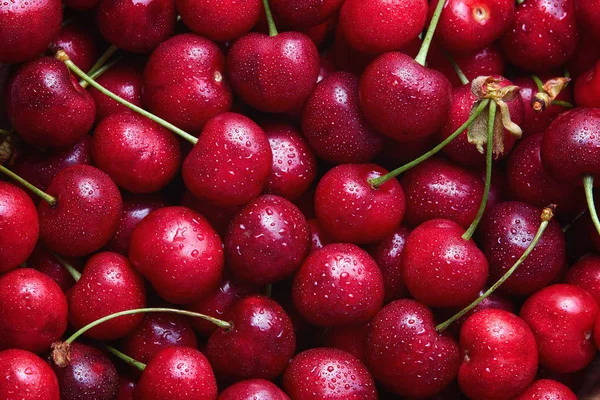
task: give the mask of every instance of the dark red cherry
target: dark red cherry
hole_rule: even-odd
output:
[[[465,321],[461,330],[460,339],[460,345],[462,360],[458,374],[458,382],[463,393],[473,400],[501,400],[510,399],[522,392],[533,382],[538,368],[538,355],[535,338],[530,328],[522,319],[507,311],[496,309],[487,309],[474,314]]]
[[[321,248],[328,244],[332,243],[333,241],[328,234],[323,231],[316,219],[311,219],[307,221],[308,223],[311,235],[311,252]]]
[[[43,200],[38,207],[38,213],[40,221],[40,238],[47,246],[51,250],[65,256],[82,256],[90,254],[98,250],[112,238],[118,227],[122,211],[122,199],[117,187],[107,175],[97,168],[85,165],[77,165],[65,169],[58,173],[47,188],[47,193],[57,199],[57,205],[51,206]]]
[[[291,320],[280,305],[269,298],[259,295],[252,295],[238,301],[229,311],[225,317],[233,326],[229,329],[218,328],[209,338],[206,353],[216,374],[221,377],[232,380],[238,380],[254,378],[274,379],[282,373],[295,351],[296,341]]]
[[[152,358],[143,372],[139,381],[134,390],[134,400],[187,400],[192,398],[199,400],[216,400],[218,391],[214,374],[206,357],[198,350],[182,346],[178,347],[168,347],[161,350]]]
[[[308,99],[303,109],[302,116],[302,130],[310,145],[319,158],[334,164],[349,163],[362,163],[371,161],[382,151],[383,139],[369,124],[361,111],[359,101],[359,79],[349,72],[337,72],[332,74],[319,83]]]
[[[541,400],[545,399],[568,400],[577,400],[576,395],[565,385],[552,379],[540,379],[533,382],[533,384],[517,397],[514,400]]]
[[[413,300],[396,300],[383,308],[371,321],[366,344],[367,364],[374,377],[387,389],[399,396],[429,397],[441,392],[456,376],[460,362],[458,346],[449,334],[438,334],[435,329],[432,313],[428,308]]]
[[[7,400],[61,400],[58,382],[56,376],[49,365],[43,360],[34,354],[24,350],[10,349],[11,350],[0,351],[0,373],[3,377],[3,382],[0,386],[0,398]]]
[[[77,400],[84,399],[107,400],[113,400],[117,395],[119,387],[119,377],[114,366],[108,357],[97,348],[78,343],[72,343],[69,347],[69,360],[67,365],[63,367],[51,362],[52,367],[57,376],[60,389],[61,400]]]
[[[296,274],[292,289],[292,297],[295,306],[302,316],[312,324],[324,327],[349,324],[362,324],[368,322],[379,310],[383,303],[384,293],[383,278],[377,265],[367,252],[352,244],[330,244],[310,254]]]
[[[583,34],[580,36],[580,40],[574,55],[569,60],[566,67],[573,79],[575,79],[587,71],[595,66],[597,60],[600,56],[600,48],[598,48],[597,42],[589,35]]]
[[[313,27],[321,24],[327,21],[344,4],[344,0],[271,0],[269,3],[278,20],[280,20],[285,24],[293,28],[304,28]]]
[[[62,5],[60,0],[18,0],[14,1],[0,3],[0,23],[3,40],[0,44],[0,63],[12,64],[27,61],[35,58],[44,52],[53,39],[58,35],[62,22]]]
[[[146,293],[143,279],[132,267],[127,258],[117,253],[103,252],[96,254],[89,259],[85,265],[80,279],[67,294],[69,306],[69,322],[75,329],[79,329],[90,323],[107,315],[126,310],[146,307]],[[99,340],[113,340],[123,337],[133,331],[143,319],[143,314],[135,314],[109,320],[87,331],[84,335]]]
[[[376,244],[372,245],[369,251],[371,255],[376,262],[380,269],[383,277],[385,297],[385,304],[397,299],[408,297],[408,291],[404,282],[402,262],[404,249],[410,230],[404,226],[400,226],[391,234]]]
[[[218,235],[203,216],[185,207],[165,207],[152,212],[139,223],[132,234],[129,251],[129,258],[135,269],[148,279],[161,298],[174,304],[187,304],[211,293],[220,283],[223,267],[223,256],[222,243]]]
[[[511,63],[526,70],[538,72],[547,72],[564,65],[575,52],[578,44],[579,34],[575,18],[575,0],[559,0],[552,2],[545,0],[532,0],[516,5],[514,18],[511,27],[503,36],[501,43],[505,55]]]
[[[189,191],[185,191],[182,201],[183,206],[190,208],[201,214],[209,221],[211,225],[222,238],[225,235],[229,227],[231,220],[236,216],[240,209],[240,207],[221,207],[204,199],[196,199]]]
[[[600,42],[600,25],[599,21],[600,17],[600,4],[594,0],[579,0],[575,2],[576,17],[579,23],[584,30],[593,37],[594,37],[597,42]]]
[[[599,312],[598,305],[592,296],[583,289],[573,285],[565,284],[557,284],[545,288],[535,293],[527,299],[520,311],[520,315],[529,325],[534,332],[539,352],[540,365],[552,371],[567,373],[578,371],[587,366],[592,360],[596,353],[593,337],[594,325]]]
[[[338,25],[335,34],[334,43],[330,51],[332,60],[338,69],[351,72],[358,75],[362,73],[365,68],[376,58],[377,54],[368,54],[357,50],[349,44],[341,27]]]
[[[29,196],[22,190],[16,186],[8,183],[0,181],[0,274],[17,267],[21,264],[26,261],[34,249],[39,237],[39,222],[37,212],[33,203]]]
[[[368,121],[380,132],[394,139],[402,141],[411,141],[431,135],[440,129],[446,121],[451,104],[451,98],[452,86],[446,77],[439,72],[422,66],[409,56],[399,52],[390,52],[380,56],[366,68],[360,79],[360,99],[361,107]]]
[[[283,379],[283,387],[292,400],[319,400],[323,399],[332,400],[376,400],[378,397],[373,378],[365,366],[356,358],[348,353],[337,349],[323,348],[314,348],[300,353],[293,358],[285,372]]]
[[[600,304],[600,256],[593,254],[588,254],[575,263],[569,270],[565,278],[565,283],[573,284],[585,290],[595,299],[598,304]]]
[[[366,363],[367,356],[366,353],[366,340],[369,327],[367,323],[362,325],[346,325],[333,327],[327,330],[325,334],[324,343],[326,347],[342,350],[352,355],[360,360],[361,362]]]
[[[66,268],[42,245],[38,244],[35,248],[30,256],[27,260],[27,267],[37,270],[41,272],[49,277],[58,284],[62,291],[65,292],[74,285],[75,281]],[[77,259],[73,263],[70,259],[69,261],[76,269],[80,269],[81,266]]]
[[[110,115],[102,120],[97,126],[93,134],[92,154],[96,166],[106,172],[118,186],[133,193],[154,193],[165,187],[176,175],[180,169],[181,159],[180,145],[175,135],[165,128],[145,117],[133,112],[125,112]]]
[[[576,105],[580,107],[591,107],[600,108],[600,100],[597,99],[600,97],[600,60],[596,62],[595,67],[582,74],[581,76],[577,78],[574,88],[574,96]]]
[[[0,276],[0,292],[4,295],[0,297],[0,349],[18,348],[38,353],[48,350],[53,342],[58,341],[67,329],[67,302],[65,296],[58,285],[48,277],[40,272],[29,268],[21,268]]]
[[[97,83],[113,93],[135,105],[141,107],[142,103],[141,99],[142,95],[143,78],[140,69],[131,63],[124,62],[120,62],[112,67],[96,79]],[[121,112],[129,111],[129,108],[116,102],[92,87],[90,87],[89,91],[96,105],[96,111],[97,119],[101,120],[109,115]]]
[[[89,71],[97,60],[99,53],[94,36],[90,33],[89,28],[82,23],[74,22],[63,26],[58,34],[54,39],[50,45],[51,56],[55,54],[58,50],[64,50],[74,64],[84,71]]]
[[[402,257],[402,265],[404,282],[412,297],[430,307],[457,307],[465,305],[477,298],[479,293],[486,283],[488,276],[488,263],[482,251],[478,249],[473,240],[465,240],[462,236],[465,232],[464,228],[452,221],[441,219],[434,219],[421,224],[411,232],[406,241]]]
[[[253,107],[266,112],[288,112],[300,107],[312,92],[316,84],[320,66],[319,54],[315,45],[306,35],[298,32],[284,32],[272,37],[263,34],[253,33],[246,35],[235,42],[227,56],[228,73],[233,88],[243,101]]]
[[[230,113],[224,113],[210,120],[204,128],[198,142],[186,158],[183,164],[182,173],[186,187],[197,198],[204,199],[224,207],[240,206],[248,203],[259,196],[267,182],[272,169],[272,153],[268,139],[263,130],[252,120],[240,114]]]
[[[119,378],[119,390],[117,395],[116,400],[133,400],[133,395],[137,382],[128,376],[122,375]]]
[[[149,58],[144,71],[144,84],[143,101],[151,112],[181,128],[193,134],[198,134],[207,121],[213,117],[230,110],[232,105],[232,94],[228,84],[225,79],[225,58],[217,45],[209,40],[193,34],[180,34],[162,42]]]
[[[48,57],[43,57],[26,64],[17,71],[8,86],[8,96],[7,111],[13,127],[23,140],[35,146],[42,147],[64,148],[73,146],[91,129],[95,118],[95,106],[89,93],[82,88],[70,73],[67,67],[61,61]]]
[[[230,386],[219,395],[218,400],[290,400],[290,398],[280,389],[270,381],[262,379],[251,379],[247,380],[241,381]]]
[[[380,167],[373,164],[342,164],[328,171],[318,184],[315,196],[315,212],[320,226],[336,241],[360,244],[369,243],[381,240],[391,234],[401,224],[405,211],[405,198],[402,188],[396,179],[391,179],[375,189],[368,181],[383,176],[388,172]]]

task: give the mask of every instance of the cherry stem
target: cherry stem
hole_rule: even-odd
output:
[[[568,223],[562,227],[563,234],[564,233],[566,233],[575,223],[576,222],[588,212],[588,210],[586,209],[584,209],[577,215]]]
[[[268,284],[265,288],[265,296],[269,297],[270,299],[272,296],[272,290],[273,286],[272,284]]]
[[[525,0],[516,0],[516,1],[518,5],[523,4]]]
[[[594,175],[587,175],[583,177],[583,184],[585,192],[585,196],[592,221],[599,235],[600,233],[600,221],[597,214],[595,206],[593,190],[594,188]]]
[[[469,83],[469,79],[467,78],[462,70],[453,58],[447,51],[443,51],[444,54],[451,64],[460,81],[463,85],[465,85]]]
[[[82,274],[69,263],[64,259],[62,257],[55,253],[51,253],[57,260],[69,273],[76,282],[80,280]]]
[[[369,180],[369,182],[375,189],[389,180],[397,176],[418,165],[436,154],[468,128],[485,108],[489,104],[490,100],[485,98],[479,105],[466,122],[462,125],[453,133],[431,150],[414,160],[380,177]]]
[[[73,73],[93,87],[110,98],[127,107],[133,111],[138,113],[166,128],[173,132],[182,138],[195,145],[198,140],[197,138],[159,117],[125,100],[106,89],[93,80],[72,62],[64,51],[60,50],[56,54],[56,58],[64,63]]]
[[[1,129],[0,127],[0,135],[7,136],[13,135],[11,134],[13,133],[8,130],[2,129]]]
[[[0,171],[31,191],[45,201],[53,208],[57,203],[57,198],[50,195],[39,189],[7,168],[0,164]]]
[[[129,365],[130,365],[136,368],[141,371],[142,371],[146,368],[146,364],[142,363],[127,355],[115,348],[109,345],[104,345],[104,348],[109,352],[117,357]]]
[[[479,223],[484,213],[486,208],[490,190],[492,173],[494,131],[496,112],[496,108],[497,106],[495,101],[491,101],[489,106],[488,125],[488,131],[486,155],[486,171],[483,195],[478,211],[475,218],[467,230],[462,236],[463,239],[470,240],[476,230]]]
[[[484,300],[488,297],[506,281],[525,260],[534,249],[538,243],[547,227],[554,215],[555,205],[550,205],[542,210],[541,217],[541,222],[537,232],[532,241],[520,257],[506,273],[492,286],[483,294],[470,304],[446,321],[436,326],[436,332],[441,333],[453,323],[472,310]]]
[[[436,7],[429,26],[424,39],[422,43],[421,47],[416,57],[415,56],[415,61],[425,67],[425,64],[428,53],[434,34],[442,12],[446,0],[438,0],[438,3]]]
[[[265,13],[267,20],[269,31],[269,35],[272,37],[278,35],[278,33],[273,17],[268,0],[263,0],[263,2]]]
[[[537,87],[538,92],[544,93],[545,91],[543,85],[544,85],[540,78],[536,75],[532,75],[531,77],[532,79],[535,83]]]
[[[231,323],[212,317],[202,314],[189,311],[169,308],[142,308],[138,309],[127,310],[108,315],[90,323],[72,334],[64,343],[70,344],[87,331],[107,321],[123,316],[144,313],[154,313],[158,312],[165,313],[171,313],[200,318],[213,323],[221,328],[228,329],[232,327]]]
[[[88,75],[91,75],[103,66],[114,54],[118,49],[118,47],[111,45],[101,56],[92,67],[88,72]]]
[[[559,106],[570,109],[576,107],[571,103],[566,101],[558,100],[553,100],[551,103],[551,104]]]
[[[124,56],[121,56],[106,64],[101,67],[94,72],[90,74],[89,75],[90,78],[94,80],[101,76],[107,71],[122,60]],[[87,88],[89,86],[88,82],[84,81],[80,82],[80,84],[83,88]]]

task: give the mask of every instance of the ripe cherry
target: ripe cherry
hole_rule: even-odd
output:
[[[357,50],[349,44],[342,29],[341,28],[339,23],[335,33],[334,43],[331,49],[331,57],[336,67],[340,70],[348,71],[358,75],[360,75],[369,64],[376,58],[377,54],[368,54]]]
[[[366,349],[366,342],[369,326],[367,323],[362,325],[347,325],[332,327],[325,332],[324,345],[329,348],[335,348],[347,352],[360,360],[361,362],[366,363],[367,358]]]
[[[78,67],[85,71],[90,70],[98,57],[98,49],[94,37],[83,23],[73,22],[63,26],[58,34],[54,39],[50,45],[50,51],[54,54],[60,49],[64,50]]]
[[[517,397],[514,400],[538,400],[545,399],[568,400],[576,400],[577,398],[575,394],[565,385],[552,379],[540,379],[533,382],[531,386]]]
[[[285,24],[293,28],[304,28],[313,27],[321,24],[325,22],[338,11],[340,7],[344,4],[344,0],[296,0],[292,1],[280,0],[270,0],[269,3],[278,20],[280,20]]]
[[[182,205],[191,209],[192,209],[201,214],[206,218],[221,237],[224,237],[229,227],[231,220],[236,216],[240,209],[240,207],[222,207],[204,199],[196,199],[188,190],[184,194],[182,201]]]
[[[0,398],[7,400],[61,400],[58,382],[56,376],[49,365],[43,360],[34,354],[23,350],[11,349],[9,350],[0,351],[0,373],[3,377],[3,383],[0,387]]]
[[[65,293],[74,285],[75,281],[69,272],[57,258],[46,249],[43,245],[40,244],[36,246],[31,255],[27,260],[27,267],[37,270],[41,272],[49,277],[58,284],[61,289]],[[80,269],[81,267],[79,260],[75,260],[74,264],[78,267],[75,269]]]
[[[600,16],[600,6],[595,0],[579,0],[575,2],[575,10],[578,21],[582,28],[590,35],[596,39],[596,41],[600,41],[600,26],[598,20]]]
[[[119,391],[116,400],[133,400],[133,395],[137,381],[130,377],[131,376],[121,375],[119,378]]]
[[[404,249],[410,230],[403,226],[399,226],[395,232],[376,244],[372,245],[369,251],[371,255],[376,262],[380,269],[383,277],[385,297],[384,298],[385,304],[397,299],[408,297],[408,291],[404,282],[402,261]]]
[[[587,291],[596,301],[600,306],[600,256],[593,254],[588,254],[575,263],[569,270],[565,278],[565,283],[573,284]]]
[[[574,89],[574,93],[575,103],[580,107],[591,107],[600,108],[600,100],[597,99],[600,97],[600,60],[596,62],[595,67],[587,71],[577,78]]]
[[[311,252],[321,248],[328,244],[333,243],[332,239],[322,229],[318,223],[317,219],[311,219],[307,221],[308,223],[311,234]]]
[[[290,400],[290,398],[280,389],[270,381],[262,379],[251,379],[247,380],[241,381],[230,386],[219,395],[218,400]]]
[[[113,93],[135,105],[141,107],[142,103],[141,99],[142,95],[143,78],[141,70],[135,64],[126,62],[119,62],[96,79],[97,82],[105,88]],[[100,92],[92,86],[89,91],[96,105],[96,116],[99,121],[111,114],[115,114],[121,112],[130,111],[127,107],[111,99]]]

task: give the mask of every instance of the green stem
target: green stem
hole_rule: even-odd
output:
[[[200,318],[213,323],[221,328],[229,329],[233,326],[228,322],[202,314],[189,311],[169,308],[142,308],[138,309],[127,310],[108,315],[90,323],[72,334],[64,343],[70,344],[83,334],[94,327],[112,319],[123,316],[144,313],[153,313],[157,312],[178,314],[187,316]]]
[[[414,160],[382,176],[369,181],[372,186],[376,188],[380,186],[389,180],[403,173],[428,159],[442,150],[445,146],[451,142],[470,126],[473,122],[485,108],[489,103],[490,99],[485,99],[479,104],[478,108],[474,111],[466,122],[462,125],[452,134],[431,150]]]
[[[486,208],[490,190],[492,173],[494,131],[496,112],[496,108],[497,106],[495,101],[491,101],[489,106],[488,127],[488,131],[486,155],[486,173],[484,190],[479,209],[475,218],[467,230],[462,236],[463,239],[470,240],[476,229],[484,213]]]
[[[427,31],[418,54],[415,59],[415,61],[425,67],[426,58],[438,23],[446,0],[438,0],[438,3],[436,7]]]
[[[177,127],[161,118],[125,100],[106,89],[93,80],[72,62],[64,51],[61,50],[56,53],[56,58],[61,61],[64,62],[71,71],[80,78],[96,89],[110,98],[127,107],[133,111],[138,113],[166,128],[178,135],[182,138],[195,145],[199,139],[195,137]]]
[[[104,65],[97,70],[91,74],[89,74],[90,79],[95,80],[123,59],[123,56],[119,57],[117,57],[117,58]],[[83,88],[87,88],[89,86],[89,82],[83,81],[79,83]]]
[[[12,134],[9,130],[1,129],[0,127],[0,135],[7,136],[12,135]]]
[[[542,211],[541,219],[542,221],[535,236],[527,248],[521,256],[509,270],[492,286],[488,290],[469,305],[446,321],[436,326],[437,333],[441,333],[449,327],[454,322],[462,317],[481,303],[484,299],[488,297],[506,281],[524,261],[534,249],[538,243],[552,218],[555,206],[553,205],[546,208]]]
[[[109,345],[104,345],[105,349],[129,365],[130,365],[136,368],[141,371],[142,371],[146,368],[146,364],[142,363],[123,353],[117,349]]]
[[[263,3],[266,16],[269,30],[269,35],[272,37],[278,35],[278,33],[273,17],[268,0],[263,0]]]
[[[583,179],[583,184],[585,192],[585,196],[592,221],[599,235],[600,235],[600,223],[595,206],[593,190],[594,188],[594,175],[586,175]]]
[[[572,103],[566,101],[558,100],[553,100],[551,103],[551,104],[559,106],[570,109],[575,107],[574,106]]]
[[[466,77],[464,73],[460,67],[449,53],[445,51],[443,51],[444,54],[447,58],[451,64],[457,75],[462,84],[465,85],[469,83],[469,79]]]
[[[114,54],[118,49],[118,47],[111,45],[101,56],[87,73],[90,75],[92,74],[104,65]]]
[[[0,171],[31,191],[45,201],[52,207],[56,206],[58,199],[50,195],[39,189],[22,178],[2,165],[0,165]]]
[[[80,280],[82,274],[69,263],[67,261],[57,254],[53,253],[51,253],[57,260],[69,273],[76,282]]]
[[[518,5],[523,4],[525,0],[516,0],[516,2]]]
[[[540,78],[536,75],[532,75],[531,77],[535,83],[537,88],[538,92],[544,93],[545,91],[543,87],[543,83]]]
[[[273,286],[272,284],[268,284],[265,289],[265,295],[268,297],[272,297],[272,290]]]

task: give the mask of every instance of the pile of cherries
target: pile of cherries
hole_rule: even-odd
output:
[[[464,399],[484,400],[593,399],[600,397],[600,223],[593,198],[600,173],[600,0],[59,0],[5,0],[0,5],[0,399],[7,400],[217,400],[285,400]]]

